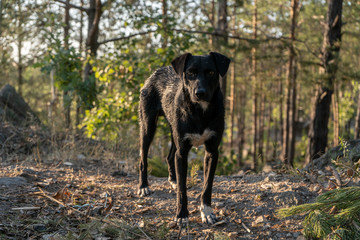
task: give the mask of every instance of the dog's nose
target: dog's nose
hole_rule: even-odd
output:
[[[195,93],[196,95],[199,99],[203,99],[205,95],[205,89],[201,88],[198,88]]]

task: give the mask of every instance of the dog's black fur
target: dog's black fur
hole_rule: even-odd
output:
[[[183,54],[171,62],[172,66],[163,67],[154,72],[146,81],[141,91],[139,109],[140,131],[140,158],[139,195],[144,196],[150,194],[147,177],[147,161],[149,146],[154,136],[158,117],[164,115],[171,127],[172,143],[167,159],[169,172],[169,181],[173,187],[177,189],[177,219],[181,221],[188,218],[186,183],[188,165],[187,161],[188,153],[192,146],[205,145],[204,172],[204,183],[201,195],[201,204],[200,209],[203,222],[214,223],[216,218],[211,209],[211,195],[214,176],[218,158],[218,149],[224,129],[224,104],[223,95],[220,89],[219,76],[224,76],[227,72],[230,61],[227,57],[213,51],[207,56],[194,56],[189,53]]]

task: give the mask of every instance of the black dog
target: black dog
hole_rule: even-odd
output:
[[[177,188],[177,218],[178,222],[187,221],[188,216],[186,186],[186,182],[188,165],[187,160],[188,154],[192,146],[205,145],[204,172],[204,183],[202,192],[200,209],[202,221],[212,224],[217,220],[211,208],[211,195],[214,176],[218,158],[218,149],[224,129],[224,110],[223,95],[220,89],[219,75],[224,76],[228,70],[230,59],[218,53],[212,52],[205,56],[194,56],[189,53],[183,54],[171,62],[172,66],[163,67],[154,72],[145,82],[140,95],[139,115],[140,123],[140,158],[139,195],[144,196],[150,194],[147,177],[147,161],[149,146],[154,136],[158,117],[164,115],[171,127],[172,142],[169,154],[167,158],[169,173],[169,181],[173,188]]]

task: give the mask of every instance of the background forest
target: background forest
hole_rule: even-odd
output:
[[[301,167],[323,153],[330,147],[339,145],[340,141],[359,138],[360,120],[360,2],[356,0],[287,0],[258,1],[236,0],[197,0],[193,1],[113,0],[0,0],[0,88],[11,83],[36,113],[44,125],[53,132],[65,131],[70,134],[83,134],[87,137],[102,141],[117,150],[124,161],[137,161],[138,133],[137,110],[139,91],[145,80],[157,68],[168,64],[177,56],[185,52],[201,54],[217,51],[231,58],[232,62],[227,77],[222,79],[222,89],[226,97],[226,128],[221,149],[221,156],[218,174],[230,174],[242,168],[260,170],[267,163],[283,163],[290,166]],[[162,165],[168,151],[170,138],[167,123],[161,120],[152,151],[153,162]],[[203,149],[193,150],[193,159]]]

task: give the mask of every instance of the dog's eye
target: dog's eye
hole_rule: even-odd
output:
[[[196,74],[195,72],[189,72],[191,71],[187,72],[187,74],[189,77],[193,77],[197,75]]]
[[[209,75],[213,76],[215,73],[216,72],[211,71],[210,70]]]

